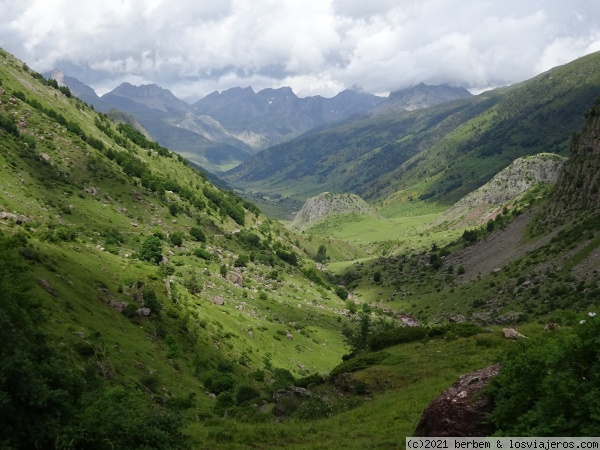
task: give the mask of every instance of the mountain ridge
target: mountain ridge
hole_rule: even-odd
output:
[[[600,93],[600,53],[596,52],[544,73],[525,82],[423,109],[388,115],[378,115],[298,138],[268,149],[228,172],[224,177],[239,188],[268,194],[285,186],[285,190],[296,200],[302,201],[323,191],[356,193],[371,204],[399,192],[405,197],[452,204],[468,193],[488,182],[495,174],[519,157],[544,152],[567,155],[571,131],[582,127],[584,113]]]

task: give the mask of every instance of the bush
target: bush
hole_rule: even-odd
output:
[[[600,409],[600,377],[598,369],[600,358],[600,321],[589,317],[584,324],[576,324],[572,331],[563,330],[527,340],[518,341],[502,359],[502,371],[491,383],[489,393],[496,405],[489,419],[497,427],[499,435],[518,436],[598,436],[600,432],[600,417],[597,413]]]
[[[333,414],[333,409],[332,405],[319,397],[313,397],[306,402],[302,403],[296,411],[295,416],[304,421],[311,420],[315,420],[324,418],[329,417]]]
[[[378,283],[381,282],[382,276],[382,275],[381,271],[375,271],[373,275],[373,281],[374,283]]]
[[[173,246],[177,246],[178,247],[182,246],[183,242],[183,233],[178,231],[172,233],[169,238],[170,241]]]
[[[190,229],[189,233],[192,238],[196,241],[201,242],[206,242],[206,237],[202,230],[198,227],[194,226]]]
[[[348,298],[349,294],[347,290],[343,287],[338,285],[339,286],[335,286],[335,292],[338,297],[343,300],[349,299]]]
[[[250,386],[246,385],[242,385],[237,388],[236,395],[236,404],[241,405],[249,403],[259,398],[261,394],[257,390]]]
[[[146,290],[143,295],[144,306],[151,309],[154,314],[159,315],[163,307],[154,290]]]
[[[235,381],[231,375],[232,374],[220,372],[216,370],[211,370],[202,377],[202,381],[205,385],[206,389],[213,393],[218,394],[223,392],[228,391],[234,387]]]
[[[245,254],[242,254],[238,256],[239,257],[235,260],[234,265],[236,267],[246,267],[249,261],[249,256]]]
[[[151,262],[155,264],[159,264],[162,259],[162,247],[161,240],[157,236],[151,235],[146,238],[142,245],[140,253],[140,259]]]
[[[391,355],[387,352],[377,352],[373,353],[369,353],[348,359],[337,366],[330,372],[330,376],[333,377],[341,373],[348,372],[353,372],[367,368],[382,361]]]
[[[202,248],[197,248],[193,250],[193,254],[197,257],[208,261],[212,260],[212,256],[206,249]]]
[[[295,379],[291,372],[286,369],[277,368],[273,370],[274,380],[272,386],[271,384],[271,389],[273,392],[278,390],[287,388],[295,383]]]
[[[276,255],[281,259],[291,265],[296,266],[297,266],[298,262],[297,254],[292,251],[289,251],[289,252],[282,249],[277,249],[276,251]]]

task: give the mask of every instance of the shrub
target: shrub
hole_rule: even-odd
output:
[[[169,238],[170,241],[173,246],[177,246],[178,247],[182,246],[183,242],[183,233],[178,231],[176,231],[171,234]]]
[[[234,264],[235,267],[246,267],[249,261],[249,256],[246,254],[243,254],[239,255]]]
[[[344,287],[337,285],[339,286],[335,286],[335,292],[338,297],[343,300],[346,300],[348,297],[348,292]]]
[[[160,240],[157,236],[151,235],[146,238],[142,245],[140,253],[140,259],[151,262],[155,264],[159,264],[162,259],[162,245]]]
[[[245,248],[250,250],[255,249],[261,249],[262,247],[261,242],[259,236],[247,230],[242,230],[237,236],[240,241]]]
[[[341,373],[348,372],[353,372],[367,368],[382,361],[391,355],[387,352],[377,352],[373,353],[369,353],[348,359],[337,366],[330,372],[330,376],[332,377]]]
[[[502,359],[502,370],[490,385],[489,392],[495,405],[489,419],[499,429],[498,434],[512,436],[597,436],[600,431],[600,399],[597,394],[600,390],[600,378],[598,370],[598,363],[600,356],[599,338],[600,334],[600,321],[589,317],[584,324],[576,324],[572,331],[563,330],[527,340],[518,341]]]
[[[197,248],[193,250],[193,253],[196,257],[209,261],[212,259],[212,256],[206,249],[202,248]]]
[[[234,387],[235,381],[231,375],[232,374],[220,372],[216,370],[211,370],[205,374],[202,378],[202,382],[203,382],[207,390],[218,395],[223,392],[228,391]]]
[[[287,388],[295,383],[295,379],[291,372],[286,369],[277,368],[273,370],[273,374],[274,380],[272,386],[271,384],[271,389],[273,392],[278,390]]]
[[[247,385],[240,385],[236,391],[236,401],[237,405],[242,405],[250,402],[260,397],[260,393],[252,387]]]
[[[281,259],[291,265],[296,266],[298,263],[297,255],[293,251],[289,251],[289,252],[282,249],[277,249],[276,251],[276,255]]]
[[[296,411],[295,414],[299,419],[305,421],[310,420],[314,420],[329,417],[333,414],[333,406],[321,398],[316,396],[301,404]]]
[[[194,226],[190,229],[189,233],[192,238],[196,241],[201,242],[206,242],[206,237],[204,233],[199,227]]]
[[[154,290],[146,290],[143,295],[144,306],[151,309],[154,314],[159,315],[163,307]]]
[[[317,253],[314,259],[317,262],[322,263],[326,262],[328,258],[326,252],[326,247],[322,244],[321,244],[318,249]]]

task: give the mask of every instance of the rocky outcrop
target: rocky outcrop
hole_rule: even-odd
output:
[[[0,220],[3,219],[8,219],[13,221],[18,224],[26,223],[31,221],[31,219],[25,215],[9,213],[10,212],[0,212]]]
[[[292,414],[304,401],[308,400],[312,397],[312,393],[308,390],[304,388],[294,386],[290,386],[289,388],[276,391],[273,395],[273,402],[275,403],[274,412],[277,418],[281,419]]]
[[[536,155],[519,158],[492,178],[488,183],[469,194],[460,200],[451,208],[445,212],[441,221],[452,223],[456,223],[461,226],[475,226],[480,225],[495,217],[497,213],[501,211],[502,205],[514,199],[539,183],[556,183],[564,166],[566,158],[555,154],[547,153],[541,153]]]
[[[363,200],[358,196],[354,194],[336,194],[325,192],[315,197],[309,198],[305,203],[301,210],[296,215],[291,226],[297,229],[303,229],[312,225],[328,216],[338,214],[350,214],[355,213],[373,216],[377,216],[377,213]]]
[[[586,114],[586,124],[580,134],[574,134],[571,143],[570,156],[561,175],[556,184],[555,191],[549,206],[549,218],[561,220],[583,212],[592,213],[600,210],[600,101]]]
[[[467,374],[460,376],[455,383],[432,402],[425,410],[415,430],[415,436],[452,436],[457,437],[488,436],[495,431],[492,425],[485,422],[493,407],[491,400],[486,395],[482,395],[482,391],[500,371],[500,366],[498,364]]]

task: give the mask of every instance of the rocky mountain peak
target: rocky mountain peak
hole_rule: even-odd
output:
[[[48,74],[47,78],[56,80],[59,86],[65,86],[65,75],[60,69],[56,68],[55,68]]]
[[[411,111],[444,103],[458,99],[473,96],[470,92],[462,87],[455,87],[447,85],[428,85],[422,82],[417,85],[397,91],[390,92],[388,99],[379,104],[374,110],[375,114],[390,114],[405,111]]]
[[[149,108],[165,112],[179,112],[183,113],[191,111],[191,107],[185,102],[177,98],[170,90],[162,88],[156,84],[152,84],[136,86],[125,81],[112,91],[102,96],[102,98],[117,97],[123,97],[141,104]]]

